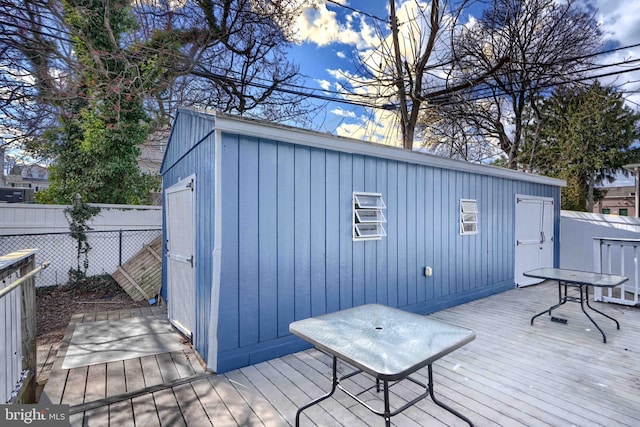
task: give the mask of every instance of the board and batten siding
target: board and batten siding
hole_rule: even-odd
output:
[[[201,355],[207,355],[209,348],[209,334],[216,331],[209,331],[211,309],[210,302],[212,287],[212,243],[214,239],[215,184],[214,173],[215,150],[213,128],[214,121],[211,116],[203,114],[183,114],[179,113],[172,130],[172,138],[179,139],[181,143],[168,145],[161,171],[163,178],[163,189],[165,190],[181,180],[195,174],[195,184],[196,216],[195,269],[196,303],[195,329],[193,333],[194,345]],[[166,278],[167,274],[167,262],[163,266],[163,280],[162,297],[167,298]],[[163,238],[166,243],[167,234],[165,213],[163,213]],[[163,259],[166,259],[166,246],[163,244]]]
[[[190,175],[195,175],[196,230],[195,277],[196,287],[194,345],[211,370],[223,372],[303,349],[309,345],[289,333],[288,326],[293,321],[367,303],[379,303],[425,314],[514,287],[515,194],[548,197],[555,199],[554,258],[558,265],[559,202],[561,181],[501,169],[438,158],[377,145],[215,113],[178,110],[161,170],[164,190]],[[386,236],[378,241],[352,241],[352,195],[354,191],[380,192],[386,204]],[[476,199],[479,210],[479,234],[462,236],[459,232],[460,199]],[[433,277],[424,277],[424,267],[433,267]],[[166,298],[166,269],[165,265],[163,294]]]
[[[262,361],[300,349],[306,345],[289,333],[288,326],[293,321],[367,303],[379,303],[424,314],[499,292],[514,287],[514,215],[516,194],[553,197],[556,208],[555,242],[558,238],[559,187],[382,158],[223,132],[222,142],[222,251],[218,339],[218,373]],[[380,192],[387,207],[385,211],[387,236],[377,241],[352,241],[352,195],[354,191]],[[479,234],[461,236],[459,232],[459,199],[476,199],[479,207]],[[198,192],[199,227],[205,227],[213,209],[201,207],[202,198]],[[198,292],[205,297],[211,279],[198,273]],[[424,276],[425,266],[433,267],[433,277]],[[212,235],[199,229],[200,241]]]

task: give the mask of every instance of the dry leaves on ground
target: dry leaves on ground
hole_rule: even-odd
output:
[[[95,276],[86,279],[77,284],[71,284],[56,286],[36,288],[37,343],[42,344],[57,342],[62,339],[73,314],[80,313],[103,312],[105,311],[148,306],[148,302],[144,300],[139,302],[133,301],[129,295],[121,289],[117,283],[109,276]]]

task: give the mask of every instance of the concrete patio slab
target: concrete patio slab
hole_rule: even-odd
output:
[[[141,357],[151,355],[183,350],[189,347],[181,338],[167,320],[154,317],[134,317],[122,319],[98,321],[78,324],[73,333],[69,347],[66,353],[62,368],[67,369]]]

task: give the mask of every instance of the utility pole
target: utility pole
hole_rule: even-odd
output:
[[[3,137],[0,137],[0,187],[2,187],[6,186],[5,171],[5,142]]]
[[[623,166],[623,168],[633,173],[634,175],[634,205],[635,217],[638,218],[640,217],[640,181],[639,172],[640,164],[628,164]]]
[[[403,149],[412,150],[413,146],[413,135],[408,135],[408,127],[409,119],[407,97],[404,81],[404,75],[402,67],[402,57],[400,51],[398,29],[398,22],[396,14],[395,0],[390,0],[390,21],[394,54],[394,63],[396,72],[395,81],[399,104],[401,132],[402,132],[402,139]]]

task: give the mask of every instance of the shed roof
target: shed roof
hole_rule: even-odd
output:
[[[382,158],[446,169],[473,173],[503,178],[556,186],[566,186],[566,181],[559,179],[493,166],[451,159],[392,146],[303,129],[256,119],[236,116],[212,110],[201,110],[180,108],[179,113],[203,116],[213,119],[215,129],[224,132],[262,138],[342,152]]]

